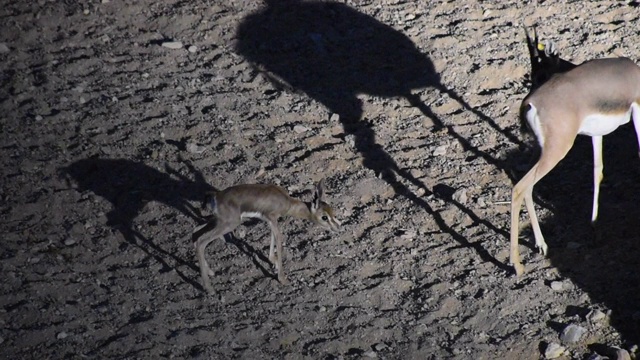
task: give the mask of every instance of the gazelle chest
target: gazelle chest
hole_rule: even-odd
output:
[[[606,135],[612,132],[620,126],[630,121],[631,113],[631,107],[627,112],[612,113],[597,113],[589,115],[583,118],[578,133],[582,135],[595,136],[601,136]]]

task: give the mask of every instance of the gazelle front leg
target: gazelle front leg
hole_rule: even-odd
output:
[[[271,230],[272,244],[275,239],[276,251],[277,255],[273,257],[270,250],[270,261],[274,262],[271,258],[276,257],[276,260],[274,264],[278,272],[278,280],[284,285],[289,284],[283,266],[283,236],[278,227],[277,222],[277,217],[270,216],[272,217],[265,217],[265,219],[269,225]],[[272,250],[273,246],[272,245],[271,250]]]
[[[603,178],[603,170],[602,147],[602,136],[592,136],[594,167],[593,173],[594,177],[594,182],[592,216],[591,222],[593,226],[597,219],[598,214],[599,190],[600,184]]]

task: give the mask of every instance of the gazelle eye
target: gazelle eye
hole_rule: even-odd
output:
[[[328,216],[326,215],[324,215],[320,218],[324,221],[327,221],[328,220]]]

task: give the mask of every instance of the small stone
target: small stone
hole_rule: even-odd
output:
[[[101,3],[104,4],[108,3],[111,1],[109,0],[101,0]]]
[[[85,104],[87,101],[84,97],[80,97],[79,101],[81,105],[82,104]]]
[[[193,53],[197,52],[198,48],[196,47],[198,46],[192,45],[188,47],[188,51],[191,53]]]
[[[448,147],[448,145],[442,145],[437,147],[436,147],[433,152],[433,155],[436,156],[441,156],[446,155]]]
[[[559,281],[552,281],[550,285],[551,289],[555,291],[563,291],[564,289],[563,282]]]
[[[462,205],[464,205],[467,203],[468,199],[467,193],[466,189],[459,189],[452,195],[452,199]]]
[[[90,14],[90,10],[88,9],[84,9],[83,12],[84,15],[88,15]]]
[[[570,344],[578,342],[586,332],[588,330],[578,325],[571,324],[566,327],[562,332],[560,339],[563,344]]]
[[[586,317],[589,322],[593,323],[597,323],[601,321],[606,318],[606,314],[598,309],[594,309],[589,312]]]
[[[37,120],[38,122],[43,120],[43,117],[40,115],[36,115],[35,118],[36,122]]]
[[[74,239],[70,238],[64,241],[64,245],[66,246],[70,246],[76,244],[76,241]]]
[[[364,357],[371,358],[377,358],[378,356],[376,352],[374,351],[368,351],[363,354]]]
[[[182,42],[178,41],[173,41],[169,42],[164,42],[163,41],[162,46],[170,49],[179,49],[183,48],[183,46]]]
[[[302,125],[295,125],[293,129],[297,134],[301,134],[309,130],[311,130],[310,129]]]
[[[374,345],[372,347],[374,351],[378,352],[386,350],[388,348],[386,344],[382,343],[378,343]]]
[[[10,51],[9,47],[5,44],[7,43],[0,43],[0,53],[9,53]]]
[[[68,337],[68,334],[65,332],[61,332],[57,334],[56,337],[59,340],[64,339]]]
[[[199,154],[204,153],[207,149],[207,148],[203,146],[199,146],[196,144],[192,143],[188,143],[186,146],[186,150],[190,153],[195,154]]]
[[[561,356],[565,353],[566,349],[562,346],[556,343],[550,343],[545,350],[545,359],[553,359],[557,358]]]
[[[484,197],[478,197],[476,201],[476,202],[481,208],[485,208],[487,205],[486,206],[486,201]]]
[[[331,114],[331,115],[329,119],[332,122],[338,122],[340,121],[340,117],[339,114],[335,113]]]

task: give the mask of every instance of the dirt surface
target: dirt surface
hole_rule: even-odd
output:
[[[529,59],[521,23],[536,24],[542,38],[555,41],[563,57],[576,63],[604,56],[640,57],[639,7],[636,1],[459,2],[349,1],[345,3],[230,1],[5,1],[0,8],[0,101],[2,165],[1,202],[0,358],[46,358],[359,359],[538,359],[556,343],[566,349],[561,359],[602,359],[618,347],[632,351],[640,341],[640,164],[636,136],[630,123],[605,138],[605,176],[596,231],[591,228],[592,152],[589,138],[579,138],[569,156],[535,188],[536,203],[550,251],[547,258],[536,253],[526,211],[522,211],[521,249],[527,273],[518,283],[508,262],[509,205],[512,185],[529,169],[537,153],[532,137],[521,131],[516,110],[528,90]],[[190,237],[193,228],[204,221],[199,209],[205,190],[250,182],[275,183],[308,202],[315,183],[325,177],[329,200],[344,227],[334,235],[301,220],[281,221],[286,241],[285,264],[292,285],[281,286],[268,259],[269,231],[265,224],[248,222],[225,241],[214,241],[207,249],[215,295],[204,295]],[[570,324],[587,331],[572,342],[560,336]],[[168,48],[166,42],[181,42],[182,48]]]

